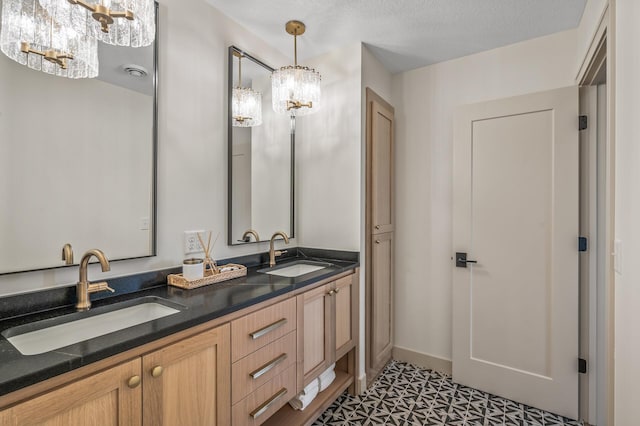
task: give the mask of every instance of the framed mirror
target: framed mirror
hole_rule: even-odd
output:
[[[157,64],[157,6],[156,2],[156,41],[151,46],[140,48],[120,47],[99,43],[99,76],[93,79],[72,79],[54,76],[21,65],[0,53],[0,221],[0,274],[63,267],[62,250],[65,244],[71,244],[76,265],[85,251],[95,248],[102,249],[110,260],[117,260],[153,256],[156,251]]]
[[[228,245],[236,245],[256,242],[256,238],[267,242],[275,231],[285,231],[290,237],[294,237],[294,202],[295,118],[276,113],[273,109],[271,95],[271,74],[274,68],[232,45],[229,49],[228,100]],[[261,120],[256,118],[256,114],[261,115]],[[259,112],[255,104],[260,105]]]

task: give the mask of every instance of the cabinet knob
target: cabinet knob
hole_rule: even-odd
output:
[[[380,225],[376,225],[375,228],[377,230],[381,229],[381,226]]]
[[[338,294],[340,290],[338,287],[336,290],[335,288],[335,294]]]
[[[141,380],[140,376],[136,375],[130,378],[127,383],[128,387],[133,389],[140,385],[141,381]]]
[[[161,376],[163,372],[163,367],[161,366],[157,366],[153,368],[151,372],[152,377],[156,378]]]
[[[332,296],[337,292],[334,290],[330,290],[327,294],[327,295]]]
[[[375,240],[376,245],[377,244],[380,244],[382,242],[379,240]]]

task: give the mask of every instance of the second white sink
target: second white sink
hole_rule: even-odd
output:
[[[41,328],[7,337],[8,341],[24,355],[34,355],[43,353],[131,327],[140,324],[178,313],[180,310],[154,301],[150,301],[117,309],[104,313],[87,317],[79,316],[79,319]],[[2,334],[13,334],[10,329]]]
[[[285,277],[293,278],[323,269],[332,265],[331,264],[322,262],[304,261],[296,261],[289,265],[284,265],[281,267],[268,268],[260,270],[258,272]]]

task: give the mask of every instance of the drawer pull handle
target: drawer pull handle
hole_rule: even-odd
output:
[[[250,373],[250,375],[254,380],[257,379],[268,372],[283,361],[287,359],[287,355],[288,354],[284,353],[279,356],[266,364],[260,367],[256,370]]]
[[[259,416],[263,414],[277,401],[288,392],[286,388],[282,388],[282,389],[269,399],[262,404],[249,414],[254,419],[258,418]]]
[[[259,330],[253,332],[249,334],[252,338],[254,340],[255,340],[276,329],[286,324],[288,319],[284,318],[271,324]]]

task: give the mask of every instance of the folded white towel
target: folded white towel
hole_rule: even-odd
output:
[[[326,370],[320,375],[318,379],[319,383],[319,392],[323,391],[330,386],[333,381],[335,380],[336,376],[334,369],[335,369],[335,362]]]
[[[296,395],[293,399],[289,401],[290,406],[296,410],[304,410],[315,398],[318,394],[319,390],[319,383],[317,378],[303,389],[303,391]]]

